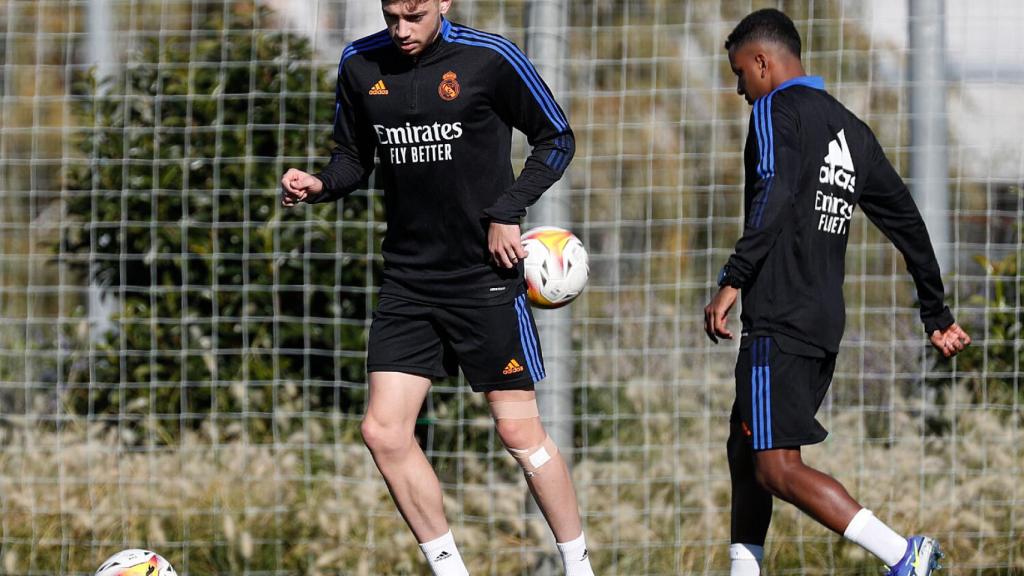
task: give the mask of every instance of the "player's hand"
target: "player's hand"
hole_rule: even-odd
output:
[[[491,221],[488,232],[488,250],[497,265],[504,268],[513,268],[517,266],[519,261],[526,257],[526,252],[522,245],[520,226],[516,224],[505,224]]]
[[[933,346],[943,353],[944,357],[949,358],[957,354],[968,346],[971,342],[971,338],[957,323],[953,323],[944,330],[936,330],[930,336],[930,340]]]
[[[733,335],[727,328],[728,315],[737,298],[739,289],[729,286],[723,286],[704,309],[705,317],[704,327],[707,335],[714,343],[718,343],[718,338],[732,339]]]
[[[287,171],[282,178],[281,182],[282,188],[282,205],[286,207],[291,207],[296,205],[301,202],[307,201],[319,195],[323,189],[323,183],[320,179],[300,170],[292,168]]]

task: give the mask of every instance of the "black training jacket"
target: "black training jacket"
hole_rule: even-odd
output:
[[[486,236],[490,222],[518,223],[528,208],[562,175],[574,153],[574,138],[565,116],[536,70],[517,46],[502,37],[444,21],[438,39],[414,59],[400,52],[385,30],[352,43],[343,52],[339,66],[334,134],[336,145],[329,163],[318,175],[326,187],[314,202],[332,201],[364,186],[374,166],[375,152],[379,157],[384,189],[387,229],[383,245],[384,269],[381,294],[438,304],[463,305],[510,302],[523,288],[522,262],[515,270],[500,269],[490,262]],[[533,149],[517,179],[510,161],[512,127],[524,133]]]
[[[837,352],[845,326],[845,307],[842,290],[850,222],[855,206],[859,206],[903,255],[916,286],[922,320],[928,333],[948,327],[954,320],[946,305],[940,272],[924,222],[906,186],[891,165],[870,128],[825,91],[821,77],[802,76],[791,80],[754,102],[744,156],[745,168],[745,229],[723,271],[719,283],[741,288],[743,334],[780,334],[830,352]]]

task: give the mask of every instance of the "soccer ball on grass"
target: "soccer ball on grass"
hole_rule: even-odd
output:
[[[177,576],[174,569],[166,559],[151,551],[140,549],[128,549],[115,554],[102,563],[94,576]]]

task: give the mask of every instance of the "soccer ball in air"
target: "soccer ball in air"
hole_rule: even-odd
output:
[[[128,549],[115,554],[102,563],[94,576],[177,576],[176,572],[167,560],[155,553],[147,550],[137,549]]]
[[[524,233],[521,238],[525,249],[528,254],[525,261],[525,274],[528,298],[534,306],[545,308],[557,308],[572,302],[583,290],[589,278],[588,255],[581,241],[568,230],[551,226],[544,226],[531,229]]]

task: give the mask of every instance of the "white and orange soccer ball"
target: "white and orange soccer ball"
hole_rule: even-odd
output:
[[[529,229],[521,238],[528,255],[525,261],[525,275],[528,297],[533,305],[542,308],[558,308],[571,302],[582,292],[589,278],[588,254],[581,241],[569,231],[558,227],[543,226]]]
[[[128,549],[115,554],[102,563],[94,576],[177,576],[174,569],[166,559],[151,551],[140,549]]]

